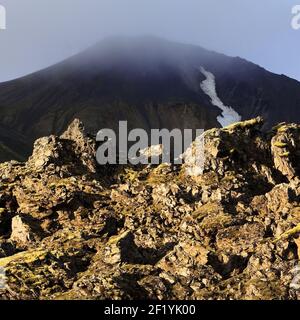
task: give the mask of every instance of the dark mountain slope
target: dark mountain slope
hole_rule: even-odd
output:
[[[221,110],[212,104],[210,99],[199,86],[205,77],[200,70],[200,66],[214,74],[216,81],[216,89],[219,97],[225,104],[231,106],[245,119],[261,115],[266,119],[266,128],[280,121],[300,122],[300,83],[286,77],[273,74],[260,67],[239,58],[233,58],[206,50],[200,47],[175,43],[151,37],[139,38],[114,38],[105,40],[82,53],[44,70],[16,80],[0,84],[0,142],[12,151],[7,153],[1,151],[0,161],[11,159],[14,152],[24,157],[31,152],[29,147],[36,138],[53,133],[60,134],[74,117],[80,118],[86,125],[87,131],[95,133],[102,128],[108,127],[116,129],[119,120],[128,120],[130,128],[143,128],[147,130],[154,128],[208,128],[221,126],[216,117],[221,114]],[[13,142],[3,132],[14,132]]]

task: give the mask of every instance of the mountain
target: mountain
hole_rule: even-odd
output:
[[[31,146],[34,140],[51,133],[60,134],[74,118],[80,118],[85,124],[88,131],[95,134],[99,129],[108,128],[117,129],[119,120],[128,120],[129,128],[143,128],[148,131],[152,128],[193,128],[206,129],[227,125],[232,122],[262,116],[265,120],[266,130],[278,122],[300,122],[300,83],[283,75],[277,75],[267,71],[261,67],[237,57],[230,57],[195,46],[177,43],[149,36],[132,38],[116,37],[107,39],[81,53],[51,67],[21,78],[0,84],[0,161],[26,158],[32,150]]]
[[[0,164],[0,268],[6,272],[5,285],[0,286],[0,300],[87,300],[141,299],[162,300],[300,300],[300,294],[296,271],[300,256],[300,124],[283,124],[267,133],[261,130],[262,120],[258,118],[226,127],[207,130],[204,134],[205,163],[202,174],[190,176],[186,161],[181,167],[168,164],[136,166],[126,165],[97,167],[95,160],[96,149],[94,140],[89,138],[80,122],[75,120],[62,136],[42,137],[35,142],[33,153],[27,162],[21,163],[13,161]]]

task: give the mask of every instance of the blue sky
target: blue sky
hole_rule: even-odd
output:
[[[207,48],[233,56],[240,56],[256,63],[276,73],[282,73],[300,80],[300,65],[299,61],[300,45],[300,30],[296,31],[291,28],[292,10],[293,5],[300,4],[300,0],[161,0],[4,0],[0,0],[0,4],[5,6],[7,11],[7,29],[0,32],[0,81],[12,79],[43,68],[63,59],[110,35],[128,35],[151,34],[173,40],[200,45]]]

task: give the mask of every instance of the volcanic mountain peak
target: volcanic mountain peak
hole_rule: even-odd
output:
[[[117,131],[119,121],[127,120],[129,129],[142,128],[148,131],[154,128],[205,129],[227,125],[233,121],[249,119],[258,116],[263,116],[265,120],[264,128],[269,128],[279,122],[300,122],[300,83],[287,77],[273,74],[254,64],[242,59],[230,57],[210,51],[194,45],[181,44],[149,36],[147,37],[119,37],[106,39],[81,53],[51,67],[22,78],[0,84],[0,146],[1,150],[0,161],[15,158],[26,158],[31,152],[31,145],[37,138],[54,133],[61,134],[75,117],[83,120],[89,132],[95,133],[104,128],[111,128]]]

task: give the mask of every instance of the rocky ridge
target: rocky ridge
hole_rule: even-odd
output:
[[[300,299],[300,292],[295,285],[293,269],[298,265],[300,257],[300,167],[300,125],[282,123],[267,133],[262,131],[263,120],[258,118],[219,129],[212,129],[205,132],[205,160],[204,171],[198,176],[188,176],[184,167],[165,164],[153,166],[97,166],[95,159],[96,146],[93,139],[86,134],[81,121],[75,120],[63,135],[42,138],[35,141],[33,154],[26,163],[11,161],[0,165],[0,268],[5,271],[6,285],[0,291],[0,299]]]

